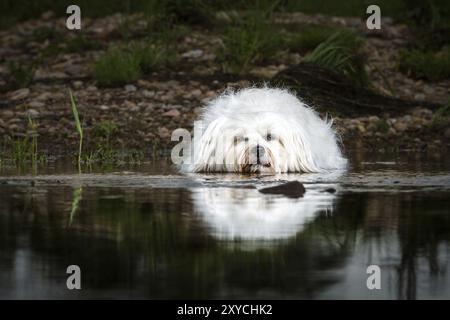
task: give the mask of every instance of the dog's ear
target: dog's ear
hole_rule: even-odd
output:
[[[224,142],[226,138],[226,134],[223,129],[224,125],[227,120],[225,117],[220,117],[209,123],[200,137],[194,137],[194,172],[200,172],[217,171],[216,169],[224,165]]]
[[[321,171],[317,164],[317,159],[315,159],[315,155],[311,143],[311,139],[309,138],[309,134],[300,128],[301,129],[291,130],[291,143],[289,143],[287,147],[287,151],[289,159],[288,163],[289,171],[304,172],[317,172]]]

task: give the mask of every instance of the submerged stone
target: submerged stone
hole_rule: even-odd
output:
[[[284,183],[280,185],[264,188],[259,189],[259,193],[260,192],[264,194],[275,194],[286,195],[284,196],[295,198],[302,197],[306,191],[303,185],[303,184],[298,181],[289,181],[291,182]]]

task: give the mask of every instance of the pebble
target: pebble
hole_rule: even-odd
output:
[[[14,116],[14,112],[11,110],[6,110],[4,111],[3,112],[3,116],[1,117],[8,118],[12,118]]]
[[[377,116],[370,116],[368,119],[370,123],[374,124],[379,122],[380,120],[381,119]]]
[[[406,130],[407,128],[408,127],[406,123],[397,121],[393,126],[396,131],[398,132],[402,132]]]
[[[198,89],[195,90],[194,91],[193,89],[192,94],[194,97],[198,97],[202,95],[202,91]]]
[[[411,115],[407,115],[403,116],[402,120],[406,123],[410,123],[412,120],[412,119]]]
[[[29,107],[36,108],[41,108],[45,106],[45,104],[39,101],[31,101],[28,105]]]
[[[35,99],[39,101],[45,101],[49,99],[50,99],[51,95],[49,92],[45,92],[41,94],[36,97]]]
[[[28,113],[26,114],[32,118],[35,118],[39,116],[39,112],[36,110],[32,109],[28,109],[26,113]]]
[[[271,187],[262,188],[258,190],[260,192],[264,194],[279,194],[284,195],[288,197],[297,198],[302,197],[306,191],[303,185],[303,184],[298,181],[292,181],[279,185]]]
[[[135,92],[137,90],[136,86],[132,85],[133,84],[128,84],[127,86],[126,84],[124,88],[126,92]]]
[[[125,100],[124,103],[125,107],[129,109],[131,111],[138,111],[139,109],[139,108],[136,103],[133,102],[128,100]]]
[[[180,116],[180,112],[176,109],[172,109],[168,111],[163,113],[163,116],[172,117],[178,117]]]
[[[19,128],[20,127],[16,124],[12,124],[7,128],[11,131],[17,131]]]
[[[169,130],[165,127],[161,127],[159,128],[158,129],[158,135],[159,135],[161,139],[165,140],[169,138],[170,138],[171,135]]]
[[[145,89],[145,90],[142,91],[142,95],[146,98],[153,98],[155,95],[155,91],[150,91]]]
[[[200,58],[203,54],[203,50],[199,49],[194,49],[196,50],[191,50],[183,53],[181,56],[184,58]]]
[[[421,93],[418,93],[414,95],[414,100],[418,101],[422,101],[426,99],[426,98],[425,94]]]
[[[83,82],[81,81],[75,81],[73,82],[73,86],[75,89],[79,89],[83,87]]]
[[[444,136],[446,139],[450,139],[450,128],[447,128],[444,134]]]
[[[28,97],[30,93],[30,89],[26,88],[22,88],[24,89],[19,89],[8,94],[10,100],[14,101],[21,100],[22,100]]]

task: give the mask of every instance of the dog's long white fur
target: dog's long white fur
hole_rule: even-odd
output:
[[[298,99],[295,95],[284,89],[263,87],[265,88],[252,88],[226,92],[207,104],[204,109],[201,118],[203,128],[200,136],[195,136],[192,150],[193,160],[181,166],[183,171],[190,172],[269,172],[273,173],[294,172],[320,172],[344,168],[347,162],[339,147],[336,134],[333,129],[331,120],[322,120],[316,112]],[[256,145],[262,146],[266,155],[265,166],[249,163],[250,149]]]

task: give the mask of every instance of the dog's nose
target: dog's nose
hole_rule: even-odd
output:
[[[262,146],[258,145],[257,145],[254,150],[254,152],[257,156],[257,160],[259,164],[260,157],[261,158],[263,157],[265,153],[265,150]]]

